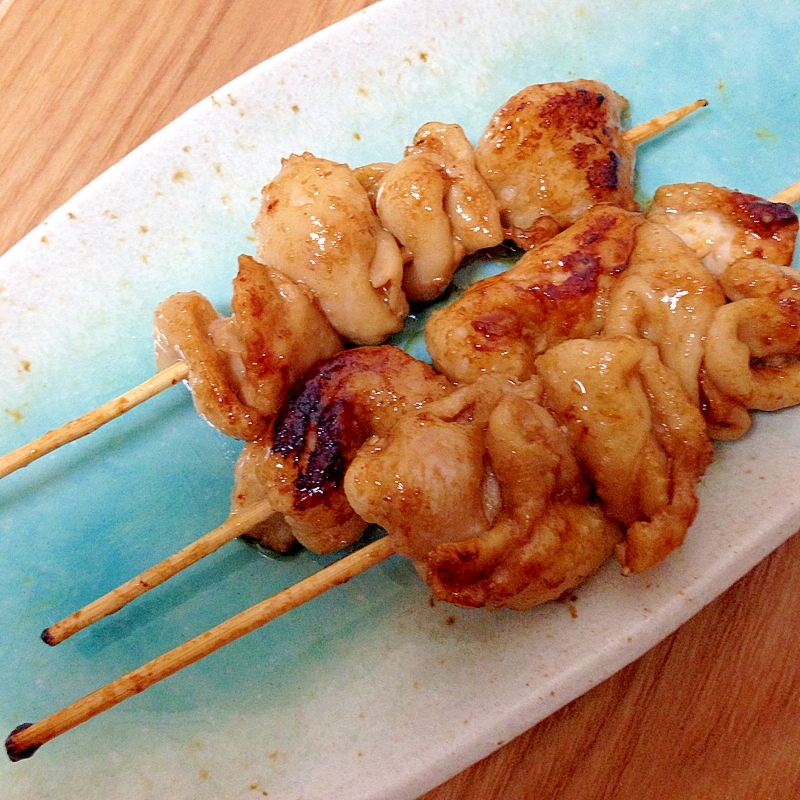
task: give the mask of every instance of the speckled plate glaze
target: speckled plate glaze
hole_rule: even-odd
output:
[[[662,182],[703,179],[768,196],[800,178],[799,4],[711,0],[527,0],[386,0],[258,67],[215,93],[99,178],[0,259],[0,450],[6,452],[149,377],[153,369],[149,319],[158,302],[173,291],[197,289],[225,308],[239,252],[252,252],[251,230],[261,186],[278,170],[280,157],[305,150],[352,164],[397,159],[418,126],[432,118],[461,123],[473,141],[502,101],[529,83],[580,77],[601,78],[630,99],[632,125],[703,96],[710,106],[639,150],[640,193],[645,198]],[[713,598],[800,527],[800,410],[759,416],[745,440],[720,447],[701,489],[701,512],[684,548],[646,576],[623,579],[612,562],[578,591],[573,611],[558,602],[526,613],[470,611],[429,603],[429,592],[399,556],[48,744],[30,761],[0,765],[0,794],[9,800],[85,798],[241,799],[412,799],[501,745],[643,653]],[[209,530],[226,517],[237,446],[196,418],[187,391],[176,387],[112,424],[0,482],[0,729],[39,719],[331,561],[307,553],[288,561],[268,560],[238,541],[73,640],[49,650],[37,637],[43,628]]]

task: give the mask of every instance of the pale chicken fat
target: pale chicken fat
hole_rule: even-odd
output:
[[[699,376],[704,354],[707,331],[718,308],[725,304],[725,295],[714,278],[691,248],[667,228],[648,222],[638,229],[629,267],[612,291],[603,333],[606,337],[625,335],[645,338],[657,345],[662,362],[678,375],[684,388],[694,404],[700,406],[700,391]]]
[[[626,571],[641,572],[654,566],[681,545],[698,508],[696,485],[712,458],[712,448],[700,410],[690,400],[676,375],[662,364],[655,346],[641,339],[622,337],[616,339],[570,340],[551,349],[537,359],[537,371],[544,384],[544,403],[565,426],[572,448],[601,501],[606,514],[626,527],[625,540],[617,548],[617,557]]]
[[[664,185],[656,191],[653,203],[648,213],[649,219],[667,227],[683,239],[699,256],[712,274],[719,275],[733,262],[742,258],[756,257],[784,266],[791,263],[798,229],[798,219],[793,207],[704,182]]]
[[[402,290],[402,260],[397,242],[381,225],[372,208],[367,192],[349,167],[305,153],[284,159],[282,170],[263,190],[261,207],[254,225],[257,258],[310,289],[317,298],[321,308],[337,332],[347,340],[359,344],[378,344],[401,328],[408,311],[408,304]]]

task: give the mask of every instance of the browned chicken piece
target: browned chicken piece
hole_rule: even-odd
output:
[[[502,243],[504,237],[496,201],[491,191],[476,169],[473,150],[460,125],[431,122],[421,128],[415,135],[413,144],[407,148],[403,159],[387,171],[380,182],[376,205],[381,222],[399,241],[407,255],[403,283],[405,294],[411,302],[432,301],[447,288],[457,267],[465,255]]]
[[[445,206],[455,239],[463,248],[467,255],[502,243],[504,234],[500,221],[499,210],[496,199],[477,169],[474,151],[460,125],[431,122],[418,129],[412,145],[406,148],[405,156],[425,155],[435,163],[446,177],[448,184]]]
[[[792,267],[769,262],[759,258],[746,258],[735,261],[718,277],[718,281],[728,299],[734,301],[750,298],[766,297],[789,304],[800,301],[800,271]]]
[[[428,366],[395,347],[388,345],[350,349],[315,366],[299,383],[277,416],[271,435],[246,445],[238,461],[232,498],[233,512],[259,501],[268,500],[274,510],[273,516],[247,536],[279,552],[285,552],[296,540],[316,553],[332,552],[357,540],[368,523],[357,516],[347,501],[342,486],[345,470],[360,446],[370,435],[387,433],[403,416],[416,411],[424,404],[453,390],[449,383]]]
[[[694,405],[700,405],[699,376],[703,358],[706,335],[716,310],[725,304],[725,295],[716,280],[704,266],[697,255],[680,239],[664,226],[647,222],[638,229],[630,265],[612,292],[603,333],[605,337],[629,336],[646,338],[657,345],[662,362],[676,373]]]
[[[346,340],[359,344],[378,344],[401,328],[408,311],[408,304],[402,290],[403,265],[397,241],[382,226],[372,209],[368,194],[349,167],[305,153],[284,159],[281,173],[262,190],[262,202],[254,227],[257,259],[271,265],[294,281],[309,287],[333,326]]]
[[[695,250],[711,273],[718,276],[733,262],[742,258],[756,257],[784,266],[791,264],[798,230],[798,216],[789,204],[772,202],[756,196],[702,182],[692,184],[682,183],[662,186],[656,191],[653,203],[648,213],[648,218],[671,229]]]
[[[484,469],[484,428],[491,410],[502,395],[501,382],[494,379],[485,379],[407,416],[383,436],[374,436],[366,441],[348,470],[345,480],[345,487],[349,500],[360,516],[382,525],[391,533],[397,553],[414,559],[423,558],[437,543],[468,538],[488,530],[499,500],[497,485]]]
[[[573,452],[601,501],[607,516],[626,527],[625,541],[617,546],[617,556],[625,572],[644,572],[681,545],[697,511],[696,483],[712,460],[712,448],[701,413],[686,394],[676,374],[661,363],[656,347],[643,339],[621,338],[615,339],[571,340],[553,348],[537,359],[537,371],[544,384],[544,403],[565,427]]]
[[[361,517],[384,526],[398,552],[411,558],[437,598],[462,606],[526,608],[555,598],[577,585],[608,559],[621,536],[618,527],[607,520],[598,506],[585,503],[589,492],[565,437],[550,414],[536,402],[541,390],[537,379],[517,387],[488,376],[402,419],[388,434],[368,439],[345,474],[346,495]]]
[[[572,224],[590,207],[603,201],[631,211],[637,210],[632,188],[635,148],[624,138],[620,119],[628,102],[604,83],[585,80],[531,86],[516,94],[496,112],[475,148],[476,165],[498,200],[502,224],[508,237],[524,248],[536,246]]]
[[[344,344],[331,326],[308,290],[247,256],[240,256],[238,273],[233,282],[232,317],[222,318],[206,298],[196,292],[175,294],[160,304],[155,313],[154,326],[157,365],[160,370],[178,360],[184,360],[190,368],[188,382],[198,413],[220,431],[233,438],[251,440],[261,437],[297,379],[314,363],[341,350]]]
[[[733,263],[719,278],[726,293],[733,301],[717,311],[708,333],[705,358],[705,364],[708,380],[726,401],[743,409],[776,410],[800,404],[800,274],[794,270],[757,259],[745,259]]]
[[[437,368],[455,382],[471,382],[486,372],[518,381],[525,381],[533,374],[536,357],[555,344],[571,338],[592,336],[601,332],[611,290],[628,266],[636,240],[636,232],[645,219],[641,215],[600,203],[585,213],[578,222],[540,247],[528,252],[507,272],[482,280],[468,288],[455,302],[432,313],[425,330],[426,345]]]

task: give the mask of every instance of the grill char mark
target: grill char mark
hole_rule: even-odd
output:
[[[750,223],[756,233],[765,238],[780,233],[784,228],[798,225],[798,217],[792,206],[784,203],[778,203],[763,199],[753,195],[740,192],[733,192],[731,196],[732,201],[744,216],[742,220]]]
[[[293,463],[296,473],[293,483],[294,505],[299,510],[306,510],[326,501],[342,484],[345,472],[356,451],[371,434],[375,409],[371,404],[393,398],[392,406],[429,399],[443,388],[440,380],[426,389],[426,381],[436,375],[433,371],[396,347],[385,346],[356,348],[341,353],[317,365],[300,381],[276,417],[273,433],[272,452]],[[403,387],[403,375],[418,370],[421,380],[415,388]]]

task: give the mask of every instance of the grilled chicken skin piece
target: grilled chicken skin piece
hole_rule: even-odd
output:
[[[232,498],[232,511],[268,498],[274,510],[272,517],[248,533],[249,537],[279,552],[286,552],[295,540],[316,553],[330,552],[357,541],[367,523],[358,517],[348,503],[341,485],[346,469],[360,446],[369,436],[390,430],[401,418],[453,390],[449,382],[426,365],[391,345],[350,349],[318,364],[304,376],[280,411],[270,434],[259,441],[246,444],[237,463]]]
[[[637,210],[632,187],[635,147],[624,139],[620,118],[628,102],[604,83],[586,80],[531,85],[510,98],[495,114],[476,145],[475,156],[477,167],[498,200],[501,220],[507,236],[524,248],[534,247],[574,223],[591,206],[604,201],[630,211]]]
[[[553,599],[576,586],[609,558],[621,537],[619,527],[607,519],[598,505],[587,502],[589,491],[564,434],[552,416],[536,401],[541,392],[537,378],[517,386],[488,375],[403,419],[385,435],[371,437],[356,455],[344,479],[349,501],[362,517],[385,527],[396,551],[411,558],[437,598],[462,606],[524,608]]]
[[[720,282],[731,302],[717,310],[708,333],[705,362],[708,380],[723,398],[744,410],[755,409],[772,411],[800,404],[800,273],[793,269],[769,263],[761,259],[744,259],[735,262],[720,275]]]
[[[183,359],[189,367],[188,382],[198,414],[224,434],[238,439],[253,440],[262,436],[297,379],[318,360],[329,357],[343,348],[343,342],[319,308],[311,292],[289,280],[280,273],[246,256],[240,256],[238,274],[233,282],[232,316],[224,319],[213,307],[209,300],[197,292],[177,293],[161,303],[154,314],[154,333],[157,367],[161,369]]]
[[[544,385],[543,403],[565,428],[571,446],[583,471],[600,500],[607,516],[625,527],[625,539],[617,548],[617,556],[624,570],[639,573],[654,566],[681,545],[698,509],[696,484],[712,460],[712,447],[701,412],[684,391],[678,376],[661,362],[656,346],[643,339],[623,337],[613,339],[571,340],[551,349],[537,359],[537,372]]]
[[[437,368],[455,382],[471,382],[486,372],[522,382],[533,374],[536,357],[555,344],[570,338],[592,336],[601,332],[612,287],[627,268],[636,240],[636,232],[645,219],[641,215],[600,203],[587,211],[578,222],[540,247],[528,252],[509,271],[473,284],[456,301],[432,314],[425,328],[426,344]]]
[[[368,194],[349,166],[305,154],[284,159],[281,171],[262,191],[262,203],[254,225],[257,259],[277,269],[294,281],[308,287],[317,298],[321,308],[337,332],[348,341],[358,344],[378,344],[400,329],[408,312],[408,304],[402,290],[402,260],[396,240],[382,226],[372,208]]]
[[[631,336],[644,338],[657,345],[662,362],[675,372],[693,403],[700,406],[700,376],[708,329],[718,308],[726,304],[725,295],[715,279],[690,247],[664,226],[648,222],[639,227],[630,265],[612,291],[603,331],[603,337]]]
[[[465,255],[502,243],[504,239],[496,199],[476,168],[473,150],[460,125],[431,122],[417,130],[412,145],[406,148],[404,158],[387,170],[380,181],[376,197],[376,209],[382,223],[402,245],[405,258],[403,287],[409,302],[427,302],[433,300],[447,288],[456,269]],[[359,174],[369,182],[376,170],[362,170]]]
[[[668,227],[694,249],[712,274],[719,275],[737,259],[756,257],[784,267],[791,264],[798,230],[798,217],[792,206],[704,182],[664,185],[657,190],[647,217],[652,221]]]

